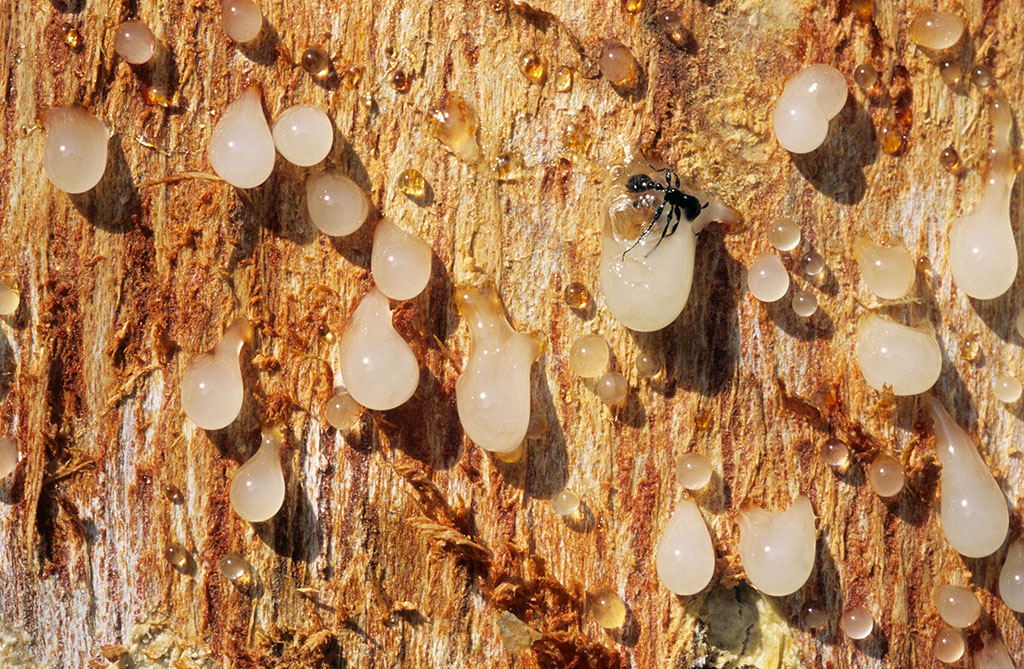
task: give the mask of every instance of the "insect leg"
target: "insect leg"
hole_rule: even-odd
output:
[[[626,255],[640,244],[641,240],[648,234],[662,214],[665,207],[666,203],[663,201],[656,211],[650,222],[647,225],[631,246],[624,252],[622,257],[624,261]]]

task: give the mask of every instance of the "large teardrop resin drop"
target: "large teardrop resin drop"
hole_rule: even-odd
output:
[[[105,123],[80,106],[73,105],[53,108],[41,114],[44,131],[43,154],[43,166],[47,177],[59,189],[70,194],[82,193],[95,187],[103,176],[107,161],[109,133]]]
[[[697,505],[691,498],[687,497],[680,501],[666,527],[658,546],[656,556],[656,569],[660,580],[672,592],[679,595],[690,595],[700,592],[709,584],[715,572],[715,556],[710,534]]]
[[[230,503],[235,512],[244,519],[250,522],[263,522],[274,516],[282,506],[285,493],[285,483],[280,460],[280,446],[283,438],[280,430],[269,429],[263,431],[261,446],[253,456],[240,467],[231,481],[230,492]]]
[[[209,430],[216,430],[225,427],[237,418],[242,406],[244,390],[239,360],[239,355],[243,344],[251,338],[252,326],[244,319],[238,319],[229,328],[222,339],[212,351],[199,355],[186,366],[181,380],[181,405],[187,416],[199,427]]]
[[[800,495],[790,508],[782,512],[770,512],[750,504],[744,505],[737,518],[740,530],[738,549],[748,579],[755,588],[768,595],[783,596],[790,594],[802,587],[810,575],[814,565],[816,534],[814,513],[808,497]]]
[[[263,111],[259,87],[251,86],[226,108],[212,131],[209,148],[209,158],[214,171],[228,183],[239,188],[253,188],[265,182],[272,173],[276,156],[274,141]]]

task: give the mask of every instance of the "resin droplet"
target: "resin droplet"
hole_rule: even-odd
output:
[[[869,64],[862,64],[855,69],[854,74],[854,81],[862,91],[868,91],[877,83],[879,75],[877,69]]]
[[[663,367],[663,363],[660,357],[653,353],[647,352],[641,352],[638,356],[635,363],[635,367],[639,375],[648,378],[652,378],[658,375],[661,371]]]
[[[656,571],[661,582],[673,593],[679,595],[692,595],[702,591],[710,582],[715,572],[715,554],[709,531],[697,505],[692,499],[686,497],[679,502],[663,533],[656,552]]]
[[[815,295],[806,291],[798,290],[794,292],[792,300],[792,307],[794,311],[798,316],[806,318],[812,316],[817,310],[818,306],[818,302]]]
[[[571,346],[569,356],[569,367],[575,373],[584,378],[591,378],[600,376],[606,369],[609,359],[609,349],[606,340],[598,335],[585,335],[576,339]]]
[[[627,90],[632,90],[637,86],[639,79],[639,67],[632,53],[625,45],[615,40],[611,40],[606,43],[601,52],[598,61],[598,66],[603,76],[614,86]]]
[[[955,422],[936,399],[926,396],[924,403],[932,419],[938,455],[942,466],[940,484],[941,525],[947,539],[954,549],[966,557],[984,557],[998,550],[1007,535],[1009,518],[1006,501],[994,478],[969,437]]]
[[[787,511],[779,512],[770,512],[749,503],[742,507],[737,518],[740,532],[738,550],[748,579],[753,586],[765,594],[773,596],[783,596],[796,592],[807,580],[814,566],[816,537],[815,518],[809,499],[801,494]]]
[[[141,21],[135,20],[130,20],[120,24],[115,33],[114,48],[118,55],[129,63],[138,65],[146,63],[152,58],[155,47],[155,38],[149,27]]]
[[[775,136],[782,147],[793,153],[808,153],[818,148],[824,141],[828,132],[829,121],[840,112],[846,102],[848,91],[845,78],[836,68],[822,64],[814,64],[802,70],[788,80],[776,104],[773,119]]]
[[[1004,603],[1011,609],[1017,612],[1024,612],[1024,539],[1018,538],[1009,545],[1005,560],[999,575],[999,594]]]
[[[804,604],[802,608],[802,619],[807,628],[816,629],[823,627],[828,621],[828,612],[824,605],[818,601],[811,601]]]
[[[420,294],[427,285],[431,273],[432,251],[430,246],[420,238],[407,232],[387,219],[381,219],[374,230],[371,258],[371,266],[374,282],[381,291],[388,297],[395,300],[409,300]]]
[[[41,118],[44,131],[43,154],[43,167],[46,175],[57,188],[69,194],[82,193],[95,187],[102,177],[106,168],[109,133],[105,123],[80,106],[65,106],[53,108],[43,113]]]
[[[20,294],[15,285],[7,281],[0,280],[0,316],[12,316],[17,310],[20,303]]]
[[[961,356],[969,362],[973,362],[977,360],[981,354],[980,337],[976,333],[972,333],[964,338],[961,343]]]
[[[468,437],[480,447],[492,452],[507,453],[519,447],[526,435],[530,419],[530,375],[533,362],[540,356],[541,348],[536,336],[516,332],[506,317],[495,286],[489,282],[481,287],[464,287],[456,290],[456,307],[469,326],[470,344],[468,359],[456,383],[456,398],[459,418]]]
[[[916,277],[914,261],[907,250],[902,246],[885,246],[875,243],[863,235],[856,238],[853,247],[853,253],[863,280],[870,291],[882,299],[896,300],[905,297],[913,287]]]
[[[541,439],[546,435],[549,426],[547,416],[543,413],[535,411],[531,413],[530,421],[527,430],[526,439]]]
[[[619,627],[625,622],[626,608],[624,603],[617,593],[608,588],[601,588],[596,592],[587,596],[587,607],[597,622],[603,627],[610,629]]]
[[[952,86],[958,85],[962,79],[962,69],[960,65],[956,60],[950,59],[945,59],[939,63],[940,76],[947,85]]]
[[[332,236],[345,236],[354,233],[367,219],[371,210],[371,204],[368,197],[356,183],[339,171],[330,169],[311,176],[306,180],[306,201],[311,222],[323,233]]]
[[[881,392],[888,384],[896,396],[916,395],[924,392],[933,386],[941,373],[942,357],[934,332],[926,327],[910,328],[873,314],[867,314],[857,327],[855,349],[860,368],[868,385]]]
[[[575,312],[586,314],[589,310],[591,303],[591,296],[589,290],[582,284],[578,282],[572,282],[564,289],[564,298],[568,307]]]
[[[407,93],[411,87],[412,76],[403,70],[396,70],[392,76],[391,81],[392,88],[397,92],[401,94]]]
[[[628,397],[628,385],[623,375],[617,372],[608,372],[601,376],[598,380],[595,387],[595,392],[599,399],[607,405],[613,407],[621,406],[625,403]]]
[[[578,509],[580,505],[580,499],[578,495],[570,489],[563,489],[554,495],[551,502],[552,507],[556,514],[563,516],[573,515]]]
[[[783,217],[775,221],[769,229],[768,237],[771,245],[781,251],[788,251],[794,249],[799,243],[801,239],[801,232],[799,227],[792,219]]]
[[[827,464],[834,467],[841,467],[847,465],[849,458],[849,449],[842,441],[835,439],[828,439],[822,444],[821,451],[821,456],[823,461]]]
[[[899,493],[904,485],[904,473],[903,468],[899,461],[887,454],[879,454],[872,462],[868,469],[868,482],[875,493],[882,497],[891,497]]]
[[[992,85],[994,79],[994,75],[989,67],[982,65],[976,65],[971,71],[970,76],[971,82],[980,89],[985,89]]]
[[[475,164],[480,160],[481,152],[476,138],[478,123],[476,113],[461,96],[450,92],[445,103],[431,113],[430,120],[433,134],[441,141],[458,157],[469,164]]]
[[[568,92],[572,89],[573,83],[574,72],[573,68],[566,66],[562,66],[558,71],[555,78],[555,90],[562,93]]]
[[[285,159],[298,166],[309,166],[317,164],[327,156],[333,146],[334,134],[333,126],[323,109],[309,105],[295,105],[284,110],[275,122],[272,133],[275,146]]]
[[[676,472],[676,480],[682,486],[690,490],[698,490],[706,486],[710,480],[712,473],[711,464],[707,457],[699,453],[683,454],[677,461]]]
[[[944,625],[936,634],[933,643],[933,653],[935,658],[940,661],[946,663],[953,663],[959,661],[963,656],[966,646],[965,640],[963,634],[958,630]]]
[[[325,408],[325,416],[329,424],[337,430],[348,430],[360,417],[363,409],[351,396],[347,391],[343,390],[334,394],[328,401]]]
[[[887,120],[881,123],[878,133],[883,151],[889,155],[898,155],[905,147],[905,138],[902,132],[898,129],[890,122]]]
[[[19,453],[18,444],[16,438],[12,436],[0,437],[0,478],[4,478],[10,475],[15,469],[19,459]]]
[[[253,0],[223,0],[222,5],[222,16],[224,29],[230,39],[240,43],[245,43],[253,40],[259,35],[262,28],[263,18],[261,11]]]
[[[527,52],[522,54],[520,61],[520,70],[523,74],[531,83],[539,85],[544,83],[547,77],[547,67],[545,62],[541,56],[535,52]]]
[[[273,170],[276,154],[272,135],[263,112],[260,90],[254,86],[247,89],[226,108],[212,131],[209,147],[209,159],[214,171],[228,183],[239,188],[253,188],[265,182]]]
[[[981,606],[975,594],[968,588],[962,586],[948,585],[941,585],[936,588],[934,596],[937,609],[940,616],[946,623],[955,628],[963,628],[968,627],[976,622],[981,612]]]
[[[840,619],[839,625],[844,634],[850,638],[856,640],[863,639],[869,636],[873,630],[874,622],[872,615],[864,606],[857,606],[845,610]]]
[[[824,270],[824,258],[818,253],[814,251],[810,251],[801,258],[801,268],[804,273],[809,276],[816,276]]]
[[[774,302],[782,298],[789,289],[790,280],[789,275],[782,261],[773,254],[766,253],[757,257],[748,269],[747,278],[748,289],[755,298],[763,302]]]
[[[417,170],[413,168],[408,168],[400,174],[397,181],[397,185],[400,191],[409,198],[418,203],[424,200],[427,194],[427,184],[423,175]]]
[[[910,37],[916,44],[931,49],[940,50],[949,48],[958,43],[964,31],[963,21],[958,17],[948,12],[938,11],[931,11],[917,16],[910,24]]]
[[[375,287],[362,299],[340,341],[340,370],[348,391],[356,402],[369,409],[382,411],[392,409],[406,402],[414,393],[418,385],[420,373],[419,365],[409,344],[398,334],[392,323],[392,314],[387,298]]]
[[[1006,403],[1012,403],[1017,401],[1020,397],[1022,393],[1022,386],[1021,382],[1012,376],[1002,375],[995,379],[994,386],[994,392],[998,399]]]
[[[227,426],[236,419],[242,407],[244,390],[239,360],[242,345],[252,337],[252,327],[246,319],[240,318],[232,323],[221,340],[213,350],[198,356],[190,362],[183,372],[181,384],[181,405],[188,418],[201,428],[209,430],[217,430]]]
[[[988,636],[985,639],[982,647],[973,654],[973,665],[974,669],[1017,669],[1004,643],[996,636]]]
[[[690,36],[689,32],[682,24],[680,17],[675,11],[668,10],[659,12],[656,16],[656,22],[658,26],[669,38],[676,46],[686,46],[690,40]]]
[[[958,287],[969,296],[980,299],[991,299],[1001,296],[1008,290],[1017,274],[1018,256],[1009,214],[1011,194],[1016,175],[1010,138],[1012,118],[1006,98],[1000,93],[993,102],[991,112],[993,121],[994,147],[990,153],[985,189],[977,206],[954,223],[950,232],[950,255],[952,272]]]
[[[189,556],[188,552],[183,545],[177,542],[172,542],[164,549],[164,557],[174,568],[180,570],[185,568],[189,562]]]
[[[282,435],[280,429],[264,429],[262,436],[262,443],[256,453],[238,469],[231,482],[230,491],[230,503],[235,512],[244,519],[250,522],[263,522],[273,517],[282,506],[285,494],[285,483],[280,460],[280,450]]]
[[[939,161],[943,168],[944,168],[951,173],[956,173],[960,166],[960,160],[959,155],[955,148],[951,145],[941,151],[939,158]]]
[[[243,585],[247,583],[251,580],[251,567],[248,562],[242,556],[237,553],[228,553],[220,560],[220,568],[223,575],[231,581]]]

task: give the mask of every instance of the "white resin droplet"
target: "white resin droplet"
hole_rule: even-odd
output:
[[[682,486],[690,490],[699,490],[707,485],[712,475],[712,469],[711,464],[707,457],[699,453],[689,453],[683,455],[677,460],[676,471],[677,482]]]
[[[748,289],[755,298],[763,302],[774,302],[782,298],[788,290],[790,282],[789,274],[781,260],[776,255],[765,253],[757,257],[748,269],[747,278]]]
[[[930,11],[916,16],[910,24],[909,35],[914,42],[921,46],[931,49],[940,50],[952,47],[959,41],[964,31],[964,25],[962,19],[953,14],[943,11]]]
[[[570,369],[575,373],[584,378],[596,378],[605,372],[610,356],[607,341],[599,335],[591,334],[581,336],[575,340],[570,348],[568,359]]]
[[[109,133],[105,123],[80,106],[74,105],[53,108],[43,113],[41,117],[44,130],[43,155],[43,166],[47,177],[59,189],[70,194],[82,193],[95,187],[102,177],[106,168]]]
[[[949,625],[956,628],[964,628],[968,627],[976,622],[981,612],[981,606],[975,594],[968,588],[962,586],[948,585],[941,585],[936,588],[935,599],[937,610],[941,618]]]
[[[276,155],[273,139],[263,111],[259,87],[251,86],[226,108],[212,131],[209,147],[209,161],[216,174],[232,185],[239,188],[251,188],[261,185],[269,178],[273,170]]]
[[[994,380],[994,392],[998,399],[1006,403],[1012,403],[1017,401],[1020,397],[1022,393],[1022,383],[1013,376],[1001,375]]]
[[[253,0],[223,0],[222,5],[222,15],[224,30],[231,39],[240,43],[245,43],[253,40],[259,35],[262,28],[263,18],[261,11]]]
[[[953,276],[959,288],[969,296],[979,299],[992,299],[1003,295],[1010,287],[1017,273],[1018,255],[1009,214],[1011,194],[1016,175],[1010,138],[1012,119],[1007,99],[1000,92],[993,101],[991,112],[993,123],[994,147],[990,153],[985,188],[978,206],[954,223],[950,231],[950,257]]]
[[[280,448],[282,437],[280,430],[264,430],[260,447],[254,455],[240,467],[232,479],[230,489],[230,503],[235,512],[244,519],[250,522],[263,522],[274,516],[282,506],[285,493],[285,483],[280,460]]]
[[[869,290],[880,298],[894,300],[902,298],[907,295],[913,286],[916,278],[915,264],[908,251],[902,246],[884,246],[876,243],[864,236],[860,236],[854,241],[853,252],[863,280]]]
[[[340,370],[348,391],[352,398],[361,405],[372,410],[389,410],[401,405],[411,398],[418,385],[420,373],[419,365],[411,348],[395,329],[392,323],[392,313],[387,298],[375,287],[363,298],[340,340]]]
[[[275,146],[285,159],[298,166],[312,166],[323,160],[328,154],[333,144],[334,136],[333,126],[323,109],[309,105],[295,105],[284,110],[275,122],[272,133]]]
[[[781,251],[788,251],[794,249],[799,243],[801,239],[801,232],[799,226],[791,219],[787,217],[783,217],[774,222],[769,230],[768,237],[772,246]]]
[[[19,459],[19,453],[18,444],[16,438],[12,436],[0,437],[0,478],[4,478],[10,475],[15,469]]]
[[[769,512],[749,503],[742,507],[737,518],[740,531],[738,550],[748,579],[755,588],[770,596],[784,596],[799,590],[809,577],[814,565],[816,534],[814,513],[808,497],[801,495],[794,502],[790,508],[782,512]]]
[[[808,66],[789,79],[784,88],[784,94],[788,93],[809,96],[816,102],[828,120],[836,116],[844,107],[848,96],[848,86],[844,76],[838,69],[829,65],[819,63]]]
[[[1009,519],[1006,501],[994,478],[969,437],[953,420],[938,400],[927,395],[923,400],[932,420],[937,452],[942,466],[940,484],[941,525],[947,539],[953,548],[966,557],[984,557],[998,550],[1007,535]]]
[[[988,636],[984,641],[983,646],[973,654],[973,665],[974,669],[1016,669],[1016,666],[1011,658],[1007,649],[1001,639],[996,636]]]
[[[371,259],[371,269],[375,284],[389,298],[397,300],[409,300],[420,294],[428,283],[431,271],[431,248],[427,243],[418,237],[407,232],[387,219],[379,221],[374,231]]]
[[[242,407],[244,390],[239,360],[242,345],[252,337],[252,327],[243,317],[233,322],[213,351],[199,355],[188,364],[183,372],[181,384],[181,403],[186,416],[202,429],[212,430],[222,429],[236,419]]]
[[[6,281],[0,280],[0,316],[11,316],[16,312],[20,302],[20,293],[16,286]]]
[[[337,430],[345,430],[353,426],[359,418],[362,412],[362,408],[345,389],[340,389],[329,399],[325,408],[325,416],[329,424]]]
[[[1017,612],[1024,612],[1024,539],[1018,538],[1010,544],[1005,560],[999,575],[999,594],[1005,604],[1011,609]]]
[[[155,48],[155,37],[149,27],[139,20],[130,20],[120,24],[115,33],[114,46],[115,50],[126,62],[137,65],[146,63],[152,58]]]
[[[326,170],[308,178],[306,182],[306,199],[311,222],[322,232],[331,236],[344,236],[354,233],[365,221],[371,212],[371,204],[366,194],[353,180],[337,170]]]
[[[793,153],[808,153],[818,148],[827,137],[829,120],[839,113],[845,104],[848,94],[848,88],[844,77],[836,68],[822,64],[815,64],[808,67],[793,76],[786,84],[776,104],[773,121],[776,138],[783,147]]]
[[[839,624],[842,631],[850,638],[855,640],[864,639],[870,635],[874,626],[874,620],[872,615],[868,609],[862,606],[857,606],[845,610],[840,619]]]
[[[880,391],[887,385],[891,386],[892,392],[898,396],[914,395],[925,392],[934,385],[940,375],[942,362],[941,353],[934,332],[924,327],[912,328],[898,324],[873,314],[868,314],[861,320],[856,332],[856,353],[860,368],[869,386]]]
[[[813,315],[818,310],[818,301],[814,294],[807,291],[798,290],[794,292],[792,300],[792,307],[795,313],[800,317],[807,318]]]
[[[567,488],[560,491],[554,495],[551,502],[553,510],[560,516],[566,516],[574,514],[579,508],[581,502],[579,496],[572,490]]]
[[[690,595],[698,593],[710,583],[715,571],[715,555],[709,531],[697,505],[691,498],[687,497],[680,501],[666,526],[656,552],[656,568],[659,579],[669,590],[678,595]]]
[[[481,287],[464,287],[456,290],[456,305],[461,316],[468,322],[470,337],[469,357],[456,383],[456,398],[459,418],[468,437],[483,449],[498,453],[507,453],[517,449],[526,436],[530,418],[530,375],[532,364],[540,355],[540,344],[535,336],[516,332],[507,319],[496,289],[491,282]]]

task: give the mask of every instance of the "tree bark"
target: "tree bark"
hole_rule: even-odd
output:
[[[995,587],[1006,547],[985,560],[964,560],[944,541],[938,519],[938,464],[918,404],[911,398],[889,404],[866,386],[852,356],[854,326],[869,298],[850,254],[857,233],[900,242],[932,264],[918,275],[916,302],[888,310],[899,318],[934,323],[946,357],[936,393],[981,446],[1014,510],[1021,504],[1021,408],[993,401],[991,379],[1021,366],[1022,354],[1013,323],[1021,282],[1002,299],[972,303],[951,282],[946,228],[978,199],[990,126],[982,92],[943,85],[936,65],[909,42],[906,29],[921,3],[879,1],[869,22],[857,19],[851,1],[688,0],[675,7],[694,40],[679,48],[658,27],[651,2],[633,16],[616,3],[361,1],[264,2],[265,34],[252,46],[234,46],[222,32],[218,3],[178,0],[155,3],[12,3],[0,13],[5,100],[0,135],[1,270],[20,284],[23,304],[2,326],[2,429],[20,440],[22,460],[1,489],[0,662],[12,666],[366,666],[917,667],[933,665],[934,585],[949,582],[973,585],[986,613],[968,638],[995,629],[1016,658],[1024,657],[1024,630]],[[212,178],[205,148],[219,113],[251,82],[261,86],[269,118],[295,102],[325,107],[339,131],[328,164],[339,166],[369,192],[378,210],[429,241],[435,253],[433,279],[423,295],[396,308],[395,324],[416,350],[424,370],[416,397],[394,412],[370,413],[348,434],[327,427],[322,411],[336,380],[337,338],[368,285],[372,222],[349,238],[329,239],[309,225],[304,206],[303,171],[280,160],[269,182],[243,193]],[[745,231],[702,231],[690,303],[673,325],[653,335],[628,332],[602,307],[597,284],[602,168],[635,143],[653,148],[677,171],[743,213]],[[517,464],[503,464],[464,439],[455,409],[454,386],[469,337],[452,310],[452,290],[481,272],[494,279],[516,329],[544,333],[548,346],[534,373],[533,402],[549,425]],[[808,585],[790,598],[763,598],[743,581],[735,513],[746,500],[783,509],[801,492],[811,497],[821,527],[816,566]],[[713,586],[696,597],[674,598],[655,577],[653,551],[681,491],[673,477],[675,459],[692,449],[709,455],[716,474],[697,496],[720,558]],[[237,314],[249,317],[257,334],[242,352],[247,398],[238,421],[217,433],[196,429],[181,412],[178,388],[184,364],[210,347]],[[40,111],[82,102],[112,128],[108,169],[97,189],[74,197],[57,191],[41,173],[42,133],[33,129]],[[771,133],[771,112],[786,77],[814,61],[836,65],[851,82],[850,98],[821,150],[800,159],[780,149]],[[744,292],[744,266],[767,248],[767,226],[781,215],[793,216],[829,268],[815,280],[799,274],[797,251],[786,258],[796,284],[817,294],[822,310],[805,322],[782,303],[764,306]],[[285,506],[271,522],[251,525],[230,511],[230,477],[259,444],[259,427],[275,420],[287,425]],[[1020,5],[967,0],[965,66],[975,57],[991,65],[1011,101],[1021,100]],[[572,339],[589,331],[604,335],[632,390],[626,408],[610,412],[566,366]],[[428,114],[448,92],[459,92],[478,113],[484,160],[475,169],[449,153],[429,132]],[[155,64],[132,68],[113,53],[113,29],[130,16],[145,20],[161,42]],[[623,96],[598,75],[596,56],[611,37],[629,45],[643,72],[637,93]],[[880,449],[899,454],[907,468],[907,488],[884,502],[864,483],[865,462]],[[623,629],[607,633],[585,612],[585,594],[606,583],[622,595],[630,611]],[[890,99],[912,112],[906,149],[897,157],[880,152],[876,130],[891,112]],[[849,603],[865,603],[878,621],[872,637],[853,644],[837,630],[838,615]],[[846,439],[855,456],[849,472],[838,476],[818,458],[819,444],[830,435]],[[316,44],[331,54],[335,77],[321,85],[292,62]],[[233,550],[254,566],[251,586],[237,588],[219,573],[219,560]],[[427,203],[412,203],[394,184],[409,165],[424,173],[432,190]],[[592,319],[567,309],[561,292],[572,281],[584,282],[597,296]],[[550,510],[550,497],[568,485],[584,498],[581,516],[564,522]],[[817,633],[800,624],[799,607],[810,598],[825,602],[831,622]],[[852,71],[864,61],[881,71],[880,90],[868,98],[852,85]],[[549,66],[547,83],[534,86],[519,71],[520,57],[535,50]],[[637,376],[632,364],[642,350],[663,356],[667,370],[652,382]],[[937,153],[952,141],[968,168],[957,178],[940,169]],[[176,110],[146,101],[150,84],[182,95]],[[500,179],[490,167],[502,155],[521,156],[524,168]],[[178,572],[162,556],[174,541],[187,548],[191,562]],[[576,71],[571,92],[556,91],[554,74],[564,65]],[[400,94],[389,83],[396,69],[413,75],[410,91]],[[964,354],[967,335],[977,335],[983,355],[973,362]],[[82,36],[76,49],[64,37],[72,27]],[[169,484],[182,491],[180,504],[163,492]]]

